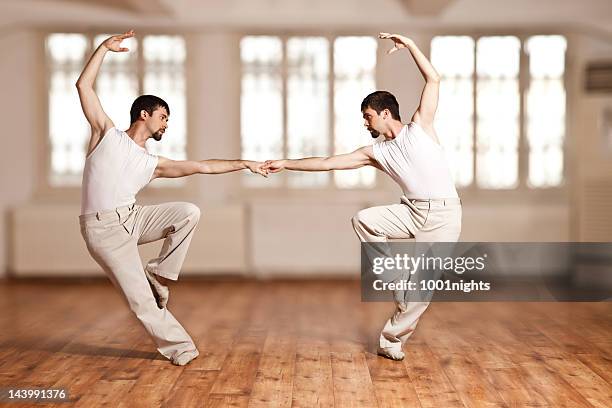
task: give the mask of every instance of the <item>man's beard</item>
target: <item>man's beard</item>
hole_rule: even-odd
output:
[[[163,134],[164,133],[160,131],[153,133],[152,138],[156,141],[160,141],[162,138]]]
[[[376,139],[377,138],[380,136],[380,132],[374,129],[368,129],[368,130],[370,133],[372,138]]]

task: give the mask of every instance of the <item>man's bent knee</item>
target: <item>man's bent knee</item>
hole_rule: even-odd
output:
[[[356,215],[352,217],[351,221],[354,228],[356,229],[360,228],[361,229],[366,226],[372,225],[374,220],[373,220],[371,216],[370,217],[369,209],[363,209],[365,210],[360,210]]]
[[[189,211],[190,217],[194,219],[194,221],[198,221],[199,220],[201,215],[201,211],[199,207],[194,204],[191,204],[190,202]]]
[[[181,203],[181,210],[190,221],[195,222],[199,221],[201,213],[199,207],[194,204],[186,202],[185,203]]]

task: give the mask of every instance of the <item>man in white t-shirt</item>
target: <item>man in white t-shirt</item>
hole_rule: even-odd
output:
[[[199,352],[190,336],[166,307],[169,294],[167,283],[177,279],[200,214],[199,208],[193,204],[177,202],[148,206],[136,205],[135,195],[153,179],[163,177],[173,178],[199,174],[220,174],[246,169],[267,177],[267,171],[262,170],[262,163],[243,160],[229,160],[177,161],[149,154],[145,147],[147,139],[161,140],[167,128],[170,109],[167,103],[154,95],[142,95],[135,100],[130,110],[131,124],[126,131],[118,130],[102,108],[94,89],[94,82],[107,51],[128,52],[127,48],[121,47],[121,40],[134,36],[134,31],[106,39],[94,52],[76,83],[83,111],[91,127],[91,136],[88,146],[83,175],[80,225],[83,238],[91,255],[104,270],[114,285],[120,289],[129,306],[156,344],[160,353],[177,365],[185,365],[198,356]],[[138,251],[138,245],[164,239],[160,253],[143,268]]]
[[[404,48],[408,49],[426,82],[421,97],[420,103],[409,124],[402,124],[397,99],[387,91],[378,91],[366,96],[361,105],[365,126],[373,138],[384,137],[384,141],[360,148],[351,153],[327,157],[316,157],[293,160],[267,161],[264,167],[272,173],[284,170],[321,171],[355,169],[368,165],[375,167],[389,175],[401,187],[403,194],[400,204],[375,207],[362,210],[352,220],[353,226],[361,242],[384,243],[389,239],[414,239],[418,242],[457,242],[461,229],[461,204],[444,154],[433,126],[438,100],[440,78],[435,69],[411,39],[396,34],[380,33],[379,38],[392,40],[394,45],[389,54]],[[395,306],[393,314],[386,323],[380,335],[378,352],[381,356],[401,361],[404,357],[402,346],[413,333],[420,317],[429,304],[428,300],[415,302],[405,299],[404,292],[395,293]]]

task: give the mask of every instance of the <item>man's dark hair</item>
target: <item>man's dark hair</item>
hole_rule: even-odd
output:
[[[385,91],[377,91],[370,94],[364,98],[361,104],[361,111],[363,111],[369,107],[374,110],[379,114],[385,109],[389,110],[393,119],[401,121],[399,110],[399,104],[396,99],[394,95],[389,92]]]
[[[169,116],[170,110],[168,104],[162,99],[156,96],[152,95],[141,95],[135,99],[131,107],[130,112],[130,116],[131,124],[137,121],[140,116],[140,112],[144,110],[150,114],[148,115],[152,115],[153,111],[159,108],[165,108]]]

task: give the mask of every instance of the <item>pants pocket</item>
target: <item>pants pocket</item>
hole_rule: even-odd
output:
[[[126,219],[121,224],[121,225],[126,232],[131,236],[133,235],[136,223],[137,210],[136,208],[131,211]]]

